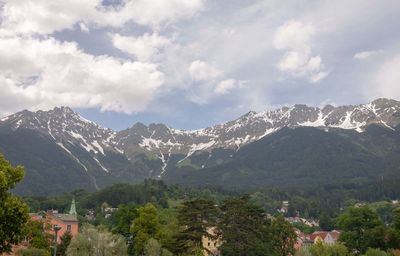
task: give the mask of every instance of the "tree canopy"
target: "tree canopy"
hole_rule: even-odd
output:
[[[21,166],[13,167],[0,153],[0,253],[6,252],[10,252],[12,244],[19,242],[21,236],[23,225],[27,222],[28,216],[28,208],[26,204],[21,201],[18,197],[12,195],[9,190],[15,187],[15,185],[23,179],[24,175],[24,168]]]

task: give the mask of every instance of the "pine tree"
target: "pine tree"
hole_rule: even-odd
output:
[[[204,237],[208,237],[213,239],[217,238],[208,231],[216,226],[217,212],[218,212],[214,202],[209,200],[201,199],[195,199],[197,200],[188,201],[184,202],[178,213],[178,220],[181,230],[177,237],[177,247],[179,252],[192,253],[195,251],[205,249],[203,248],[202,239]]]
[[[229,198],[224,201],[221,207],[221,216],[218,227],[220,235],[224,242],[220,248],[222,255],[230,256],[239,255],[237,256],[252,255],[271,255],[272,248],[270,241],[271,239],[269,231],[270,225],[270,220],[268,220],[262,208],[251,203],[248,196],[245,196],[240,198]]]

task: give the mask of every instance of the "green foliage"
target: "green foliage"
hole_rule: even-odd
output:
[[[312,256],[309,250],[309,248],[302,246],[304,247],[301,247],[296,251],[295,256]]]
[[[294,246],[296,242],[297,237],[291,224],[286,221],[281,215],[272,221],[271,228],[272,246],[277,256],[282,256],[293,255],[295,251],[294,250]]]
[[[52,235],[47,232],[51,227],[47,224],[41,221],[38,221],[28,220],[26,224],[24,225],[22,233],[24,237],[28,240],[29,244],[29,247],[38,249],[42,249],[48,251],[50,251],[50,246],[52,238]]]
[[[162,249],[161,245],[156,239],[150,238],[146,243],[144,250],[144,255],[147,256],[161,256],[162,252]]]
[[[202,241],[202,237],[216,238],[207,231],[215,226],[216,222],[217,214],[217,209],[214,202],[210,200],[200,199],[195,199],[197,200],[185,201],[182,206],[179,210],[178,215],[178,220],[179,224],[182,229],[177,236],[177,248],[178,252],[192,253],[199,248],[203,248]]]
[[[127,255],[127,247],[125,241],[123,237],[119,235],[113,234],[105,230],[100,230],[90,225],[86,225],[82,227],[82,231],[75,237],[71,241],[70,245],[68,246],[67,253],[68,256],[79,256],[96,255],[109,256],[120,255],[122,256]]]
[[[27,249],[23,249],[18,251],[17,256],[49,256],[51,255],[49,251],[42,249],[33,248],[29,248]]]
[[[382,222],[379,218],[377,214],[367,207],[360,208],[351,208],[345,213],[338,217],[337,222],[338,227],[343,231],[340,236],[340,240],[349,248],[351,252],[361,253],[365,253],[369,247],[376,248],[386,248],[386,244],[385,240],[386,236],[386,231],[384,226]]]
[[[234,153],[230,161],[208,168],[180,173],[180,177],[171,177],[171,182],[189,185],[198,185],[207,184],[235,189],[260,189],[264,187],[273,187],[286,188],[291,187],[304,188],[309,186],[318,187],[334,184],[342,185],[346,183],[354,185],[376,181],[382,174],[385,179],[397,178],[399,162],[398,154],[400,147],[400,133],[377,126],[369,126],[365,132],[361,133],[338,129],[327,133],[321,129],[309,127],[300,127],[295,129],[285,128],[241,148],[238,152]],[[368,195],[371,199],[377,196],[390,191],[379,182],[376,182],[375,192]],[[399,195],[400,190],[392,185],[390,189]],[[170,173],[178,176],[179,173]]]
[[[389,256],[392,255],[384,251],[377,249],[375,249],[369,248],[364,255],[365,256]]]
[[[293,228],[281,217],[271,222],[267,217],[262,208],[250,202],[249,197],[246,196],[238,198],[229,198],[225,200],[221,206],[221,213],[219,220],[218,229],[223,240],[224,241],[220,248],[222,255],[255,255],[259,256],[266,255],[287,255],[294,252],[293,246],[295,241],[295,234]]]
[[[60,256],[66,256],[68,246],[70,245],[72,238],[72,234],[69,232],[65,232],[63,236],[60,237],[60,241],[61,241],[57,248],[57,255]]]
[[[131,229],[132,234],[133,232],[134,240],[134,249],[136,255],[141,255],[144,251],[146,244],[151,238],[155,238],[159,232],[160,226],[157,209],[153,204],[149,203],[139,208],[138,209],[138,216],[134,220]]]
[[[305,224],[301,222],[295,222],[297,223],[292,223],[292,226],[297,229],[306,234],[311,234],[319,229],[317,228],[319,227],[310,227],[310,226]]]
[[[176,242],[176,238],[179,231],[179,226],[177,216],[177,209],[173,209],[169,208],[171,209],[159,209],[158,216],[159,214],[160,225],[160,229],[157,236],[162,245],[166,250],[171,251],[175,251]]]
[[[126,184],[118,184],[110,186],[92,194],[82,202],[82,206],[86,208],[94,208],[106,202],[112,207],[116,207],[122,204],[144,204],[150,202],[155,203],[159,203],[159,201],[165,197],[168,191],[168,187],[160,180],[145,180],[143,183],[134,185]]]
[[[325,231],[330,231],[334,229],[335,225],[334,220],[325,212],[322,214],[321,215],[319,221],[319,225],[322,230]]]
[[[318,242],[310,247],[309,251],[310,251],[311,256],[346,256],[350,255],[347,248],[343,245],[341,244],[327,245],[320,242]]]
[[[15,185],[23,179],[24,175],[24,170],[22,166],[12,167],[10,163],[4,159],[4,158],[0,153],[0,253],[11,251],[11,244],[19,242],[24,224],[28,218],[28,209],[25,203],[24,203],[17,197],[11,195],[9,190],[15,187]]]
[[[393,228],[399,231],[400,231],[400,208],[395,208],[397,209],[393,210]]]
[[[130,228],[134,219],[138,216],[137,210],[137,206],[132,204],[127,204],[129,205],[121,205],[118,207],[118,211],[114,214],[112,216],[112,221],[114,225],[112,227],[113,232],[120,234],[126,237],[130,236]]]
[[[60,194],[73,189],[84,188],[94,190],[93,182],[86,173],[82,166],[70,157],[63,149],[58,146],[50,136],[45,136],[41,133],[30,129],[17,129],[17,130],[4,133],[0,133],[0,151],[13,163],[23,163],[27,171],[25,179],[15,188],[15,192],[21,195],[37,195],[45,196],[51,194]],[[75,151],[75,147],[71,146],[70,149],[75,155],[79,155],[79,160],[88,159],[89,161],[85,163],[91,172],[88,164],[90,160],[90,155],[79,149]]]

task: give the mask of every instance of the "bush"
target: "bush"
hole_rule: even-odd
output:
[[[47,251],[43,249],[31,248],[27,248],[29,249],[23,249],[18,251],[17,256],[50,256],[50,253]]]
[[[365,256],[390,256],[390,254],[385,252],[386,251],[381,251],[383,250],[369,248],[365,254]]]

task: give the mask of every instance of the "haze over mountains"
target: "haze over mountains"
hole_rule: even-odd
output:
[[[358,179],[373,179],[380,176],[398,174],[400,166],[400,116],[400,102],[387,99],[378,99],[367,104],[335,107],[330,105],[320,108],[297,105],[259,113],[250,112],[230,122],[198,130],[188,131],[170,128],[163,124],[134,124],[131,128],[117,132],[100,126],[95,123],[85,119],[68,107],[62,107],[47,111],[23,111],[0,119],[0,151],[14,164],[23,164],[26,168],[26,177],[23,183],[16,188],[16,193],[42,195],[69,191],[80,188],[92,190],[117,182],[136,182],[149,177],[163,179],[170,183],[179,183],[195,185],[209,185],[240,188],[253,188],[267,186],[283,186],[293,184],[297,181],[308,182],[323,177],[325,182]]]

